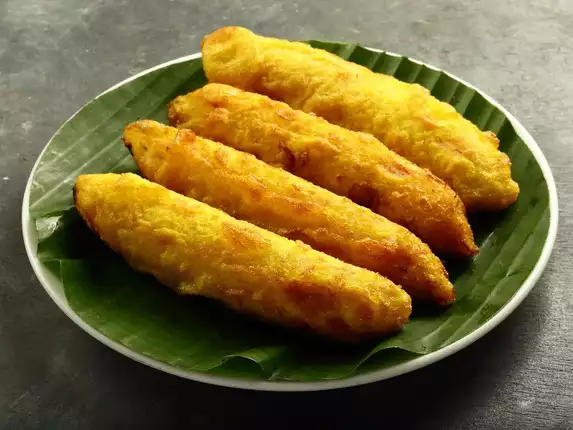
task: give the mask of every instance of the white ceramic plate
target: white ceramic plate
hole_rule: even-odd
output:
[[[461,339],[437,351],[420,356],[400,364],[344,379],[307,382],[253,381],[212,375],[205,373],[183,370],[148,357],[133,351],[119,343],[109,339],[82,320],[69,305],[65,295],[62,283],[43,266],[36,256],[37,239],[34,223],[29,214],[29,205],[32,182],[38,163],[33,168],[24,195],[22,211],[22,230],[27,254],[35,273],[48,294],[65,314],[82,329],[104,344],[124,355],[149,366],[165,372],[193,380],[223,386],[257,390],[280,391],[312,391],[347,387],[379,381],[413,371],[445,358],[473,343],[495,327],[511,314],[529,293],[539,278],[546,265],[555,241],[558,222],[558,208],[556,188],[550,168],[543,154],[533,138],[517,120],[495,100],[478,90],[483,97],[505,114],[512,124],[519,136],[529,148],[541,168],[547,184],[550,197],[550,213],[549,230],[541,255],[534,268],[517,292],[502,309],[484,324]],[[200,57],[199,53],[168,62],[147,70],[120,83],[102,93],[98,97],[126,83],[160,68]],[[476,88],[453,75],[449,75],[471,88]],[[439,69],[426,65],[435,70]]]

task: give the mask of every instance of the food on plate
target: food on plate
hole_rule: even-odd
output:
[[[168,114],[171,123],[183,128],[190,128],[198,134],[254,155],[267,163],[277,166],[340,195],[347,197],[413,232],[437,252],[467,256],[475,254],[477,250],[462,202],[452,189],[434,175],[392,152],[371,135],[351,131],[329,123],[323,119],[291,108],[285,104],[261,95],[242,91],[226,85],[210,84],[194,92],[177,98],[169,105]]]
[[[371,133],[392,150],[420,166],[429,169],[453,188],[458,194],[469,211],[504,209],[517,200],[519,190],[518,184],[511,179],[511,163],[507,155],[498,150],[498,140],[493,133],[480,131],[475,125],[461,116],[451,105],[439,101],[420,85],[404,83],[390,76],[375,73],[364,67],[344,60],[323,50],[313,48],[305,44],[258,36],[245,28],[226,26],[205,37],[202,43],[203,65],[209,81],[227,84],[266,95],[274,99],[284,101],[294,108],[313,113],[329,121],[353,130]]]
[[[148,179],[174,191],[206,203],[239,219],[250,222],[287,238],[301,240],[314,248],[352,264],[375,271],[400,285],[414,297],[449,305],[455,298],[454,289],[441,262],[422,241],[406,229],[350,201],[278,168],[273,167],[257,159],[252,155],[197,136],[190,130],[179,130],[148,119],[132,123],[125,128],[124,139],[143,175]]]
[[[285,325],[310,328],[318,333],[345,340],[354,340],[382,335],[397,331],[406,323],[411,312],[411,300],[408,294],[392,282],[378,274],[346,263],[315,250],[300,242],[287,239],[246,222],[238,220],[219,210],[129,173],[125,174],[96,174],[79,176],[74,189],[75,204],[82,218],[112,249],[122,255],[135,269],[152,275],[181,294],[200,295],[219,300],[234,309]]]

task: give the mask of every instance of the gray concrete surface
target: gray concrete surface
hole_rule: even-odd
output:
[[[485,0],[383,1],[375,0],[253,1],[61,0],[1,0],[0,11],[0,429],[49,428],[53,429],[176,428],[186,426],[197,428],[303,428],[315,420],[319,427],[358,428],[358,424],[392,428],[481,429],[495,428],[544,429],[573,428],[573,266],[571,242],[573,238],[573,78],[573,3],[569,0]],[[520,119],[537,140],[551,164],[560,194],[561,221],[556,247],[545,272],[534,291],[510,318],[476,344],[440,363],[392,380],[348,390],[302,394],[279,394],[236,391],[190,382],[144,367],[106,348],[76,327],[53,304],[33,275],[23,248],[20,227],[20,208],[25,182],[36,157],[61,123],[93,96],[126,77],[156,64],[197,51],[202,35],[224,25],[242,25],[266,34],[301,39],[315,38],[353,41],[417,57],[457,74],[495,97]]]

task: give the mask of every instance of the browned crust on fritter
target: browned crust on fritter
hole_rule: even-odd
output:
[[[349,263],[375,271],[404,287],[406,291],[420,299],[429,299],[446,305],[454,300],[454,289],[441,262],[422,241],[406,229],[344,198],[312,184],[283,170],[270,166],[251,155],[195,135],[192,131],[184,129],[179,130],[148,120],[128,124],[124,133],[124,142],[131,147],[134,158],[144,176],[170,189],[209,204],[237,218],[245,220],[290,239],[302,241],[319,250]]]
[[[422,169],[391,151],[371,135],[353,132],[329,123],[323,119],[292,109],[287,105],[257,94],[245,92],[222,84],[209,84],[203,88],[178,98],[169,104],[168,113],[171,124],[191,129],[200,135],[252,154],[266,163],[279,167],[366,207],[413,232],[437,252],[465,256],[474,255],[478,250],[461,201],[452,189],[426,169]]]
[[[313,48],[306,44],[259,36],[244,28],[230,27],[220,29],[205,37],[202,44],[203,66],[209,81],[226,84],[265,95],[287,103],[294,108],[315,114],[349,129],[373,134],[392,150],[420,166],[428,168],[456,191],[468,211],[503,209],[516,201],[520,187],[511,177],[511,163],[509,157],[498,150],[498,140],[492,132],[483,132],[459,114],[451,105],[439,101],[420,85],[402,82],[390,76],[379,74],[320,49]]]
[[[410,297],[390,281],[375,273],[347,264],[300,243],[294,242],[243,221],[239,221],[210,206],[180,195],[132,174],[104,174],[79,176],[75,186],[76,206],[81,216],[111,248],[122,255],[131,266],[140,271],[154,275],[157,279],[182,294],[200,295],[218,300],[238,311],[289,326],[308,328],[317,333],[344,340],[356,340],[384,335],[398,330],[406,323],[411,310]]]

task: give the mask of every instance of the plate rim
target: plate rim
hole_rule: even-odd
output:
[[[142,76],[171,65],[202,58],[201,52],[170,60],[140,72],[110,87],[89,101],[80,108],[61,125],[46,144],[36,160],[28,178],[22,202],[22,232],[26,252],[34,273],[49,296],[64,313],[69,318],[84,331],[108,347],[138,362],[158,370],[187,379],[219,386],[234,388],[264,391],[291,392],[318,391],[351,387],[380,381],[411,372],[446,358],[480,339],[507,318],[527,296],[536,284],[547,264],[555,243],[559,216],[557,190],[551,169],[543,153],[533,137],[515,117],[496,100],[471,84],[455,75],[416,59],[391,52],[363,46],[366,49],[387,54],[391,56],[407,58],[411,61],[437,71],[442,72],[477,92],[504,114],[533,155],[541,169],[548,188],[550,216],[547,236],[540,256],[531,272],[513,296],[500,310],[481,326],[455,342],[441,349],[390,367],[340,379],[298,382],[288,381],[261,381],[214,375],[204,372],[184,370],[143,355],[105,336],[80,318],[68,303],[66,297],[62,297],[53,290],[52,283],[48,278],[48,272],[38,259],[36,253],[37,238],[33,220],[30,216],[29,205],[31,187],[39,162],[55,136],[59,134],[63,127],[90,103],[111,91]]]

